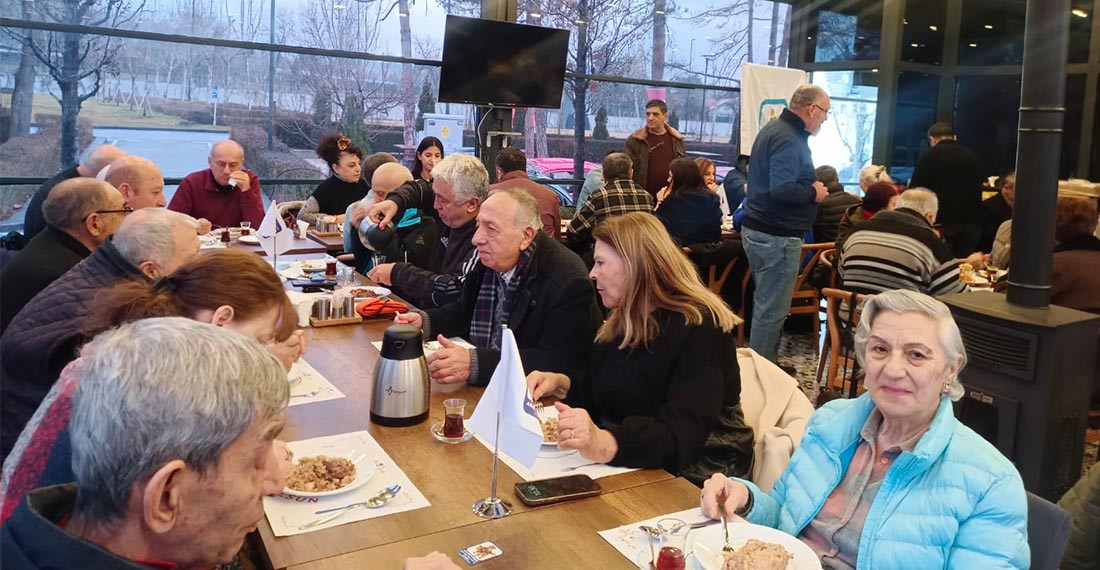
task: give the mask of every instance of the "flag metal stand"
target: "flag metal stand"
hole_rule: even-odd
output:
[[[491,495],[487,498],[481,499],[475,502],[472,507],[473,513],[482,518],[493,519],[502,518],[510,514],[512,509],[512,504],[508,501],[497,497],[498,468],[499,464],[499,436],[501,412],[497,411],[496,430],[494,441],[493,464],[493,472],[491,490]]]

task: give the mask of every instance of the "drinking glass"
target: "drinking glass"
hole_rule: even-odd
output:
[[[246,236],[250,235],[251,221],[243,221],[240,223],[241,233],[242,236]]]
[[[661,531],[660,548],[655,566],[655,570],[686,570],[686,538],[691,529],[682,521],[670,518],[659,521],[657,526]]]
[[[460,438],[464,436],[465,432],[463,416],[466,400],[459,398],[453,398],[444,400],[443,404],[445,409],[445,419],[443,429],[443,435],[448,438]]]

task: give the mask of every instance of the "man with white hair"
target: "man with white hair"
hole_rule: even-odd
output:
[[[124,151],[115,145],[103,144],[91,150],[78,165],[62,171],[42,184],[31,198],[25,209],[25,213],[23,234],[28,241],[46,228],[47,223],[42,210],[43,204],[53,188],[63,181],[78,177],[95,178],[99,172],[117,158],[124,155]]]
[[[74,359],[81,344],[86,341],[82,329],[82,321],[98,293],[126,280],[156,279],[170,273],[198,253],[200,242],[195,232],[196,222],[189,216],[158,208],[144,208],[129,215],[111,239],[33,298],[13,320],[0,338],[0,460],[6,458],[20,433],[66,365]]]
[[[489,191],[488,173],[481,161],[471,155],[453,154],[436,164],[432,171],[433,182],[415,181],[406,183],[389,194],[386,199],[371,206],[361,206],[351,215],[356,226],[376,222],[380,228],[386,228],[394,219],[401,220],[398,214],[410,208],[418,208],[436,219],[439,234],[427,267],[423,268],[407,263],[384,263],[371,270],[368,277],[379,283],[393,286],[405,298],[420,308],[430,308],[444,305],[458,297],[466,277],[476,264],[477,258],[471,239],[476,229],[476,219]]]
[[[264,217],[264,209],[258,176],[253,172],[244,168],[244,151],[240,144],[227,138],[212,145],[208,160],[209,168],[189,174],[182,180],[168,205],[168,209],[190,215],[201,220],[207,220],[215,227],[237,227],[243,221],[251,222],[253,228],[258,228]]]
[[[283,413],[290,395],[283,365],[258,343],[230,330],[178,317],[139,320],[102,334],[84,348],[72,398],[72,417],[69,425],[75,483],[32,490],[0,533],[5,568],[134,568],[156,565],[198,569],[229,561],[237,554],[247,533],[253,531],[264,516],[262,497],[279,493],[283,487],[283,461],[273,442],[283,426]]]
[[[436,309],[397,315],[396,322],[422,327],[425,338],[435,335],[443,348],[428,356],[429,373],[439,383],[468,383],[477,386],[486,386],[499,361],[503,325],[513,331],[526,372],[549,369],[570,375],[583,366],[600,320],[592,283],[580,258],[557,240],[544,233],[535,198],[521,189],[502,189],[493,193],[479,210],[474,240],[480,263],[469,275],[457,300]],[[454,336],[466,337],[476,348],[470,349],[457,346],[447,339]],[[438,176],[438,164],[432,174]]]
[[[769,360],[776,361],[778,340],[790,308],[805,232],[813,226],[818,210],[818,204],[828,196],[828,188],[817,179],[808,143],[809,136],[818,134],[831,109],[830,97],[820,86],[802,85],[796,89],[780,117],[761,128],[752,146],[747,195],[743,204],[742,241],[755,281],[750,339],[750,347]]]
[[[838,271],[845,289],[867,294],[897,289],[905,289],[936,296],[965,291],[966,285],[960,278],[960,269],[955,257],[947,245],[933,230],[932,223],[936,218],[939,209],[937,196],[928,189],[919,188],[905,191],[898,198],[894,210],[878,212],[870,219],[858,225],[844,243]]]
[[[122,195],[108,184],[91,178],[75,178],[60,182],[46,199],[42,209],[48,224],[46,230],[35,236],[16,257],[0,270],[0,289],[3,293],[0,303],[0,334],[4,331],[15,316],[31,299],[105,242],[117,229],[127,213]]]

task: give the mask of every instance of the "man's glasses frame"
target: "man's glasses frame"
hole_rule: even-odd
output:
[[[831,108],[825,108],[817,104],[812,104],[812,106],[824,112],[826,116],[828,116],[830,112]]]
[[[90,216],[94,214],[106,214],[117,213],[128,214],[133,212],[135,210],[132,208],[127,206],[121,209],[97,210],[92,212],[85,216],[85,219]]]

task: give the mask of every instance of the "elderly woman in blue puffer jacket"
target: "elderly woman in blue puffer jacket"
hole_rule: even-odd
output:
[[[954,417],[952,403],[964,394],[957,375],[967,361],[960,333],[946,305],[930,297],[910,291],[888,291],[867,300],[855,340],[856,355],[863,365],[867,392],[857,399],[832,401],[813,414],[799,447],[771,492],[766,494],[751,482],[715,474],[704,485],[700,506],[706,515],[717,518],[720,508],[798,537],[815,551],[826,569],[960,569],[1029,568],[1026,494],[1018,471],[997,449]]]

